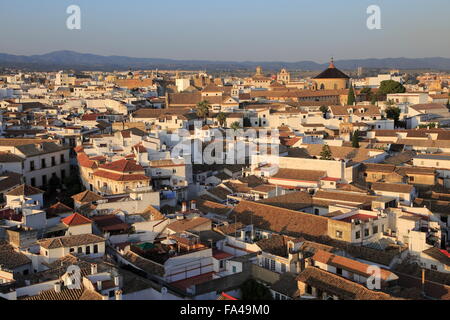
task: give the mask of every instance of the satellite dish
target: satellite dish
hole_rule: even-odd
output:
[[[161,294],[163,295],[167,294],[168,291],[166,287],[162,287],[161,290]]]

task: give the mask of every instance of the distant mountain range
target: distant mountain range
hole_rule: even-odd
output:
[[[315,71],[325,69],[329,63],[321,64],[311,61],[287,62],[256,62],[246,61],[242,62],[224,61],[194,60],[180,60],[153,58],[137,58],[122,56],[105,56],[80,53],[72,51],[57,51],[46,54],[26,56],[22,55],[0,54],[0,67],[20,68],[46,71],[64,69],[91,70],[103,70],[108,71],[115,70],[140,69],[183,69],[188,70],[231,71],[252,69],[259,65],[268,70],[278,70],[284,67],[293,70]],[[392,68],[399,69],[417,69],[450,70],[450,58],[433,57],[435,58],[394,58],[372,59],[341,60],[335,62],[337,67],[344,70],[354,70],[359,67],[368,68],[388,69]]]

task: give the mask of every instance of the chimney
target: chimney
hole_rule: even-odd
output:
[[[118,286],[119,288],[120,284],[120,276],[115,276],[114,278],[114,282],[115,286]]]
[[[115,290],[115,299],[118,300],[122,300],[122,292],[121,290],[117,290],[116,292]]]
[[[187,204],[184,200],[184,202],[182,202],[182,212],[186,212],[187,210]]]
[[[194,210],[196,209],[196,200],[192,200],[191,203],[191,209]]]
[[[91,265],[91,273],[92,275],[97,274],[97,263],[96,265],[95,263]]]
[[[59,281],[55,283],[54,286],[54,290],[56,293],[60,293],[61,291],[61,281],[60,283]]]
[[[97,287],[98,291],[101,291],[102,289],[102,281],[98,280],[97,283]]]

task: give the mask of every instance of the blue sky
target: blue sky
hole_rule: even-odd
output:
[[[448,36],[450,29],[450,0],[442,0],[241,0],[128,0],[124,1],[102,0],[0,0],[0,52],[16,54],[40,54],[58,50],[67,50],[106,55],[119,55],[181,59],[198,59],[244,61],[292,61],[311,60],[324,63],[331,55],[338,59],[398,57],[450,57],[450,42]],[[71,3],[81,7],[81,30],[67,30],[66,25],[66,9]],[[380,5],[382,30],[370,30],[366,27],[367,7],[373,4]]]

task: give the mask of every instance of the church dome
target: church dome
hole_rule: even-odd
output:
[[[333,59],[332,58],[329,67],[324,71],[314,78],[315,79],[347,79],[351,78],[335,67]]]

